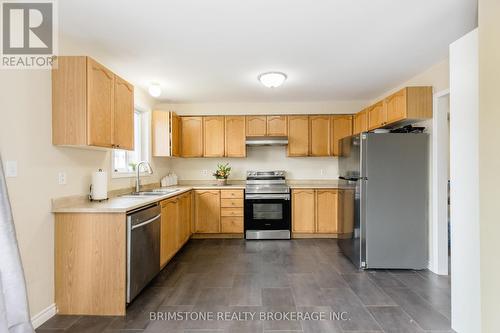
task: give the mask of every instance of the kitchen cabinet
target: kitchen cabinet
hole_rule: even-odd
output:
[[[293,116],[288,116],[288,138],[287,155],[291,157],[305,156],[309,156],[309,117],[306,115],[295,115]]]
[[[152,129],[152,153],[154,157],[173,156],[177,157],[180,156],[180,121],[179,117],[175,112],[157,111],[153,111],[151,123]]]
[[[342,151],[340,145],[340,140],[348,136],[352,135],[353,116],[348,115],[333,115],[332,118],[332,156],[341,156]]]
[[[191,235],[192,205],[192,195],[190,191],[179,196],[179,225],[178,240],[179,248],[186,242],[188,241]]]
[[[224,157],[225,147],[224,116],[207,116],[203,118],[203,157]]]
[[[432,87],[406,87],[386,98],[385,100],[387,116],[387,124],[393,124],[402,121],[407,121],[412,120],[417,121],[432,118]]]
[[[312,189],[298,189],[296,190],[292,190],[292,231],[300,233],[315,233],[315,191]]]
[[[195,233],[220,233],[220,190],[195,190]]]
[[[63,56],[56,59],[56,65],[52,71],[52,141],[54,145],[75,146],[85,146],[134,150],[134,87],[101,64],[89,57],[83,56]]]
[[[292,189],[292,231],[297,234],[316,234],[321,235],[340,234],[344,233],[344,227],[352,230],[353,220],[353,209],[354,199],[353,195],[354,191],[350,191],[348,195],[344,195],[345,190],[333,188],[319,188],[317,189],[312,188],[308,189]]]
[[[267,125],[266,135],[269,136],[287,136],[287,116],[282,115],[278,115],[276,116],[268,116],[266,117]]]
[[[264,114],[264,116],[246,116],[246,136],[266,136],[267,132],[267,118]]]
[[[134,132],[134,118],[133,114],[134,106],[134,87],[126,81],[115,75],[115,91],[114,96],[115,100],[114,105],[113,126],[113,138],[114,136],[113,144],[121,149],[130,150],[134,150],[134,136],[129,134]]]
[[[338,200],[339,202],[338,191],[335,189],[331,189],[319,190],[319,189],[315,191],[315,209],[316,231],[318,233],[336,233],[340,232],[338,214]]]
[[[332,133],[331,118],[329,115],[317,115],[313,116],[309,116],[309,121],[310,145],[309,156],[327,156],[331,155],[331,145],[330,147]]]
[[[225,157],[246,157],[246,124],[244,116],[225,116]]]
[[[191,116],[182,116],[181,119],[181,157],[203,157],[203,117]]]
[[[381,101],[371,106],[368,110],[368,130],[372,130],[381,127],[385,126],[387,123],[387,112],[386,105],[385,101]]]
[[[179,246],[179,236],[178,238],[179,230],[179,197],[173,197],[175,198],[168,199],[161,202],[161,215],[160,258],[160,266],[164,266],[175,254]]]
[[[361,111],[354,115],[353,124],[353,134],[358,134],[362,132],[367,132],[368,130],[368,109],[365,109]]]

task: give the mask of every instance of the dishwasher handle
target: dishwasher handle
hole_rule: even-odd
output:
[[[155,221],[159,218],[160,218],[161,214],[158,214],[158,215],[150,219],[139,224],[135,225],[131,227],[131,230],[133,230],[135,229],[151,223]]]

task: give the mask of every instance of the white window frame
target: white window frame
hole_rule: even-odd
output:
[[[138,113],[140,116],[140,144],[140,155],[139,162],[144,160],[150,162],[151,158],[150,149],[150,112],[145,111],[135,106],[134,111],[134,132],[135,130],[135,113]],[[111,153],[111,168],[112,172],[111,174],[112,178],[131,178],[136,176],[136,171],[130,171],[116,170],[114,165],[115,159],[115,155],[116,149],[113,149]],[[140,171],[141,176],[149,176],[148,172]],[[137,144],[134,142],[134,146]],[[135,135],[134,140],[135,142]]]

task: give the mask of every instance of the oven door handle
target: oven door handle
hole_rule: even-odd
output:
[[[245,197],[245,199],[273,199],[290,200],[290,194],[246,194]]]

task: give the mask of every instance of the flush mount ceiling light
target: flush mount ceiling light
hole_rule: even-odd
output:
[[[287,78],[287,74],[280,72],[265,72],[267,73],[263,73],[258,76],[258,80],[265,86],[269,88],[275,88],[280,86],[284,83]]]
[[[149,94],[153,97],[155,97],[155,98],[160,96],[162,92],[161,86],[157,83],[151,83],[148,89]]]

